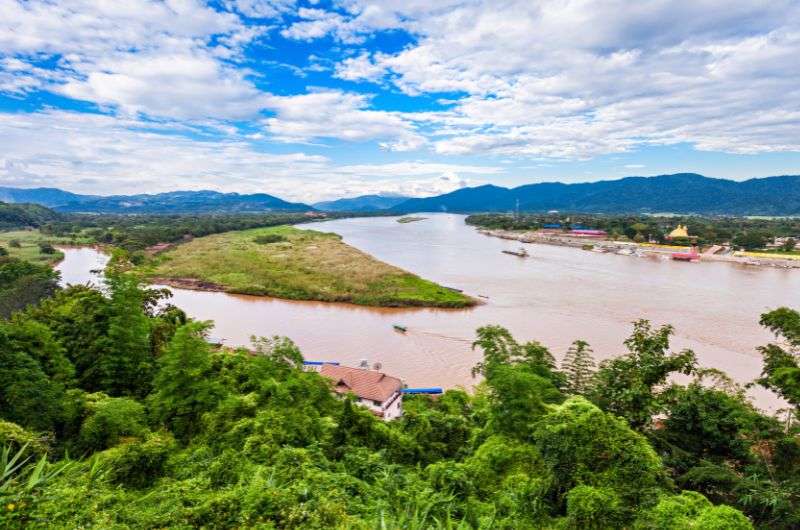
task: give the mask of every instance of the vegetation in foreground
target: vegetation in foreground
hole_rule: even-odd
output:
[[[670,352],[670,326],[655,328],[645,321],[636,322],[624,354],[595,366],[588,343],[576,341],[559,370],[550,352],[537,342],[519,343],[498,325],[479,328],[475,344],[484,354],[474,373],[484,378],[473,395],[452,389],[438,399],[407,398],[403,419],[386,424],[349,400],[339,401],[321,376],[301,370],[302,354],[287,338],[256,339],[252,350],[212,350],[204,338],[208,323],[189,321],[181,310],[167,303],[167,292],[140,288],[136,278],[112,270],[105,291],[74,285],[0,321],[0,526],[11,528],[399,528],[702,529],[797,528],[800,523],[800,449],[796,419],[800,398],[800,313],[784,307],[763,315],[760,323],[776,333],[776,341],[761,348],[765,366],[759,383],[787,399],[792,421],[780,421],[756,411],[737,387],[718,372],[698,368],[693,351]],[[670,377],[679,373],[689,375],[689,384],[669,384]]]
[[[379,261],[344,243],[338,235],[284,226],[229,232],[196,239],[159,254],[140,267],[148,277],[169,280],[192,279],[223,287],[227,292],[272,296],[289,299],[346,302],[365,305],[393,306],[465,307],[475,303],[469,297]]]

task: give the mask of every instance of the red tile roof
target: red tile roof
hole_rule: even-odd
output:
[[[397,378],[375,371],[328,364],[324,364],[321,368],[320,373],[333,381],[335,392],[342,394],[351,392],[360,398],[383,402],[402,389],[402,381]]]

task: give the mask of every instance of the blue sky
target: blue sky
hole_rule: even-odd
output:
[[[106,2],[99,0],[0,0],[0,184],[25,187],[54,186],[78,192],[103,194],[195,189],[271,193],[293,200],[311,201],[380,191],[424,196],[488,182],[507,186],[554,180],[574,182],[688,171],[735,179],[800,172],[800,5],[797,1],[668,1],[394,0],[370,1],[220,0],[208,3],[188,0]]]

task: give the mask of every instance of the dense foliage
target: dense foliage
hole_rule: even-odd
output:
[[[22,309],[29,305],[54,294],[57,288],[57,274],[49,266],[33,263],[5,255],[0,255],[0,318],[7,318],[15,311]]]
[[[731,244],[737,247],[748,249],[762,248],[776,237],[789,237],[800,236],[800,217],[774,218],[672,216],[622,215],[563,214],[523,214],[519,215],[489,214],[469,215],[465,222],[482,228],[512,230],[536,230],[548,225],[558,224],[565,230],[577,226],[605,230],[612,237],[626,237],[631,240],[642,241],[654,240],[663,243],[670,231],[679,225],[685,225],[688,229],[689,235],[696,236],[698,244]]]
[[[0,202],[0,230],[10,230],[31,227],[38,227],[46,223],[59,220],[60,214],[43,206],[35,204],[12,204]]]
[[[319,220],[319,218],[301,213],[271,213],[257,214],[227,214],[207,215],[203,214],[149,215],[67,215],[63,221],[49,223],[42,227],[42,232],[49,235],[63,237],[78,233],[89,237],[98,243],[111,245],[131,251],[141,250],[158,243],[176,242],[191,238],[232,231],[261,227],[300,223]]]
[[[112,273],[105,291],[74,285],[0,323],[0,527],[181,528],[572,528],[701,529],[796,528],[800,523],[800,450],[797,427],[764,415],[751,406],[741,390],[717,372],[698,369],[693,352],[669,352],[670,328],[637,321],[624,354],[595,366],[588,344],[576,341],[561,369],[548,349],[538,342],[520,343],[499,325],[479,328],[474,346],[484,354],[474,373],[483,378],[473,394],[451,389],[438,399],[406,396],[404,418],[387,424],[347,399],[335,398],[326,379],[302,369],[302,355],[289,339],[257,339],[251,349],[213,349],[204,338],[210,324],[188,320],[181,310],[168,304],[168,292],[141,288],[130,274]],[[797,413],[800,314],[786,308],[765,314],[761,321],[781,338],[766,347],[763,384],[783,394]],[[688,385],[669,383],[676,373],[689,374]]]

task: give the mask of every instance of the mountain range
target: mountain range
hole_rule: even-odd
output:
[[[54,188],[40,188],[28,189],[0,187],[0,201],[12,203],[33,203],[49,207],[61,212],[154,214],[163,213],[242,213],[276,211],[311,211],[411,213],[416,212],[452,212],[456,213],[525,211],[538,212],[552,210],[593,213],[658,213],[752,215],[800,215],[800,175],[775,176],[738,181],[706,177],[692,172],[648,177],[628,177],[616,180],[571,184],[553,182],[526,185],[510,188],[488,185],[461,189],[438,196],[423,198],[411,198],[394,195],[367,195],[317,203],[313,205],[289,202],[265,193],[250,194],[224,193],[213,191],[182,191],[154,194],[104,196],[76,194]]]
[[[491,185],[461,189],[435,197],[410,199],[391,208],[399,213],[448,211],[461,213],[478,212],[504,212],[516,210],[538,212],[552,210],[593,213],[679,213],[745,215],[800,215],[800,175],[756,178],[739,182],[725,179],[713,178],[691,173],[646,177],[629,177],[617,180],[575,184],[553,183],[530,184],[508,189]]]
[[[61,212],[85,213],[132,214],[190,213],[250,213],[272,211],[312,211],[312,207],[306,204],[288,202],[274,196],[262,193],[252,194],[224,193],[213,191],[179,191],[155,194],[121,195],[110,196],[80,195],[53,188],[41,188],[27,189],[0,187],[0,201],[18,203],[23,202],[43,205]]]
[[[313,204],[314,208],[325,211],[346,212],[367,212],[390,209],[410,199],[410,197],[400,195],[382,194],[376,195],[366,195],[329,201],[318,202]]]

